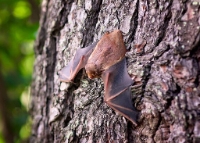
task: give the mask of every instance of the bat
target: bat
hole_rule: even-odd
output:
[[[102,78],[104,83],[104,100],[107,104],[110,107],[132,122],[135,125],[137,125],[138,112],[134,106],[132,106],[130,85],[132,85],[133,81],[130,77],[127,71],[125,54],[127,50],[123,41],[122,34],[120,30],[115,30],[109,33],[105,33],[99,41],[85,48],[78,49],[75,55],[68,65],[62,69],[59,73],[60,77],[59,76],[60,81],[68,82],[72,82],[78,72],[83,68],[85,68],[87,74],[90,79],[97,78]]]

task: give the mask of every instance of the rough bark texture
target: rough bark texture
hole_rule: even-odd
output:
[[[153,142],[162,143],[168,142],[173,143],[186,143],[191,142],[196,143],[200,142],[200,79],[199,75],[200,59],[200,2],[196,0],[115,0],[106,1],[98,0],[94,1],[88,0],[81,0],[77,1],[67,0],[43,0],[39,32],[35,47],[36,56],[32,88],[32,103],[31,110],[33,121],[32,135],[29,142],[47,143],[56,142],[66,142],[96,143],[117,142],[121,143],[130,142],[140,143],[144,142],[151,143]],[[84,47],[100,39],[104,32],[120,29],[124,34],[124,40],[128,50],[127,54],[128,68],[128,72],[135,81],[132,87],[132,91],[133,103],[141,113],[138,127],[134,126],[123,117],[117,114],[103,102],[103,84],[101,79],[89,80],[82,70],[75,80],[75,84],[61,83],[58,79],[58,71],[69,62],[78,48]]]

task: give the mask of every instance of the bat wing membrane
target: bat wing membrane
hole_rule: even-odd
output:
[[[68,82],[74,81],[73,80],[78,72],[85,66],[90,55],[95,47],[97,43],[96,41],[95,43],[89,46],[84,48],[78,49],[75,55],[71,61],[70,61],[68,65],[63,68],[59,73],[60,77],[59,77],[61,81]]]
[[[136,122],[138,114],[137,110],[133,107],[131,100],[131,94],[130,87],[129,87],[133,82],[133,81],[128,74],[126,66],[126,60],[124,57],[124,59],[112,66],[108,69],[102,74],[102,78],[104,82],[105,96],[104,94],[105,101],[111,108],[117,111],[128,119],[134,124],[137,125],[137,122]]]

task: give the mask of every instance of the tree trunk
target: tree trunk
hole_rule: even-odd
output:
[[[150,143],[154,142],[159,143],[172,142],[179,143],[200,142],[200,79],[199,75],[200,59],[200,48],[199,44],[200,38],[200,15],[199,10],[200,6],[200,2],[193,0],[189,1],[185,0],[125,0],[95,1],[87,0],[83,1],[61,0],[43,0],[41,8],[41,16],[39,33],[36,41],[35,48],[36,57],[35,62],[32,87],[32,98],[31,111],[33,122],[32,134],[30,138],[30,142],[45,143],[58,142],[75,143],[73,142],[90,143],[105,143],[109,142],[130,143]],[[58,72],[66,65],[73,56],[77,49],[87,46],[100,39],[103,34],[108,31],[112,31],[119,28],[123,33],[126,46],[128,50],[127,54],[128,72],[135,82],[131,87],[132,93],[133,104],[141,113],[136,127],[130,122],[107,106],[103,99],[104,89],[103,84],[101,79],[90,80],[82,70],[73,81],[77,84],[61,83],[58,78]]]

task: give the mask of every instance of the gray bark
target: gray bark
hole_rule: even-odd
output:
[[[32,132],[30,142],[46,143],[57,142],[65,142],[98,143],[115,142],[123,143],[128,142],[143,143],[150,143],[154,142],[158,143],[173,142],[177,143],[200,142],[200,79],[199,75],[200,47],[199,48],[200,15],[199,10],[200,2],[193,0],[189,1],[185,0],[126,0],[94,1],[86,0],[74,1],[70,0],[66,1],[62,0],[43,0],[41,8],[41,14],[40,27],[35,46],[35,50],[36,56],[33,76],[31,113],[33,121]],[[119,28],[123,33],[126,46],[129,51],[127,52],[128,72],[135,82],[131,87],[133,103],[141,113],[138,126],[136,127],[120,115],[116,113],[104,103],[103,96],[103,84],[101,79],[89,80],[83,71],[78,74],[75,80],[76,84],[62,83],[58,80],[58,73],[69,61],[73,56],[77,49],[89,45],[95,41],[99,40],[105,31],[112,31]]]

